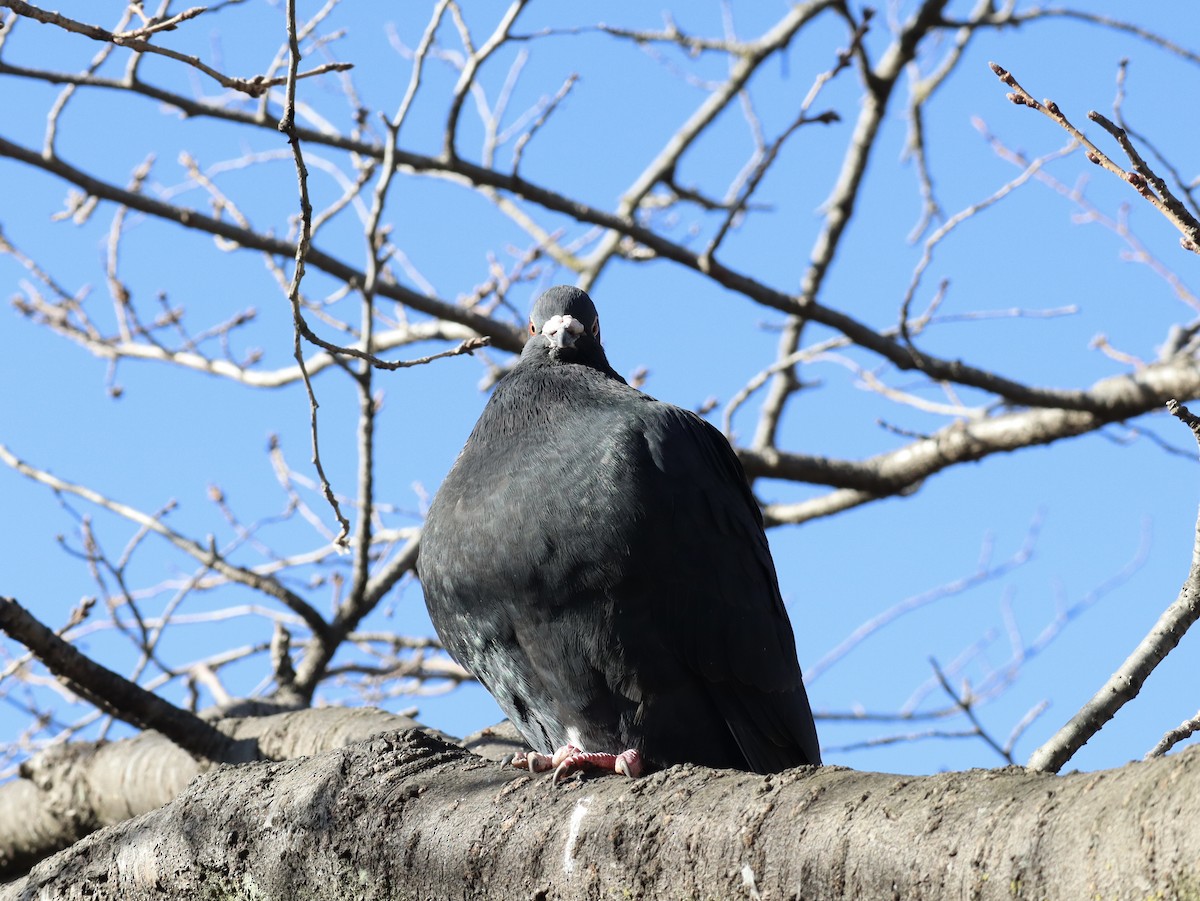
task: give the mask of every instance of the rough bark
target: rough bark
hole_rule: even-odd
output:
[[[1200,749],[1103,772],[1054,776],[1015,769],[907,777],[837,768],[799,769],[771,777],[682,766],[634,782],[607,776],[555,785],[488,762],[419,731],[387,734],[309,759],[218,768],[200,776],[172,804],[85,838],[0,892],[0,899],[214,897],[341,899],[510,897],[515,898],[1123,898],[1200,896],[1200,826],[1194,810],[1200,791]]]
[[[0,785],[0,880],[23,872],[35,863],[101,827],[118,823],[172,801],[209,764],[197,759],[156,732],[146,732],[132,739],[103,744],[74,743],[52,747],[27,761],[21,768],[22,778]],[[280,760],[319,753],[384,732],[416,725],[413,720],[379,710],[333,707],[292,711],[266,716],[225,717],[213,724],[232,740],[230,763],[244,762],[259,757]]]

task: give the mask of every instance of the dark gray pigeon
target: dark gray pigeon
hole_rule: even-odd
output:
[[[529,339],[516,366],[501,380],[428,511],[418,565],[431,618],[448,652],[485,685],[534,750],[513,761],[532,770],[608,769],[630,775],[683,762],[768,773],[820,761],[817,735],[760,513],[737,458],[723,435],[698,416],[633,389],[610,367],[601,344],[598,315],[588,294],[571,287],[554,287],[537,299],[531,317]]]

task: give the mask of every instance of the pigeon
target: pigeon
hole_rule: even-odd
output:
[[[761,516],[739,460],[722,433],[691,411],[662,402],[628,385],[606,360],[596,308],[584,290],[560,285],[539,296],[531,313],[528,339],[518,362],[500,381],[427,512],[417,566],[430,616],[445,649],[486,687],[533,750],[511,761],[534,772],[553,770],[556,780],[571,772],[608,771],[633,776],[681,763],[765,773],[821,762],[817,734]]]

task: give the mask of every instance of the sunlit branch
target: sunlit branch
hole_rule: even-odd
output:
[[[1056,772],[1129,701],[1136,697],[1148,676],[1176,646],[1188,630],[1200,617],[1200,521],[1197,521],[1190,571],[1175,601],[1166,608],[1152,628],[1121,666],[1072,719],[1032,754],[1027,765],[1032,770]],[[1167,403],[1170,412],[1190,428],[1200,443],[1200,419],[1173,399]]]

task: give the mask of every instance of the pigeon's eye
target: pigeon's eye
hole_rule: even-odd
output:
[[[594,337],[598,337],[600,329],[599,317],[594,320],[591,332]]]
[[[532,321],[529,324],[528,330],[530,335],[533,336],[537,334],[536,328]]]

